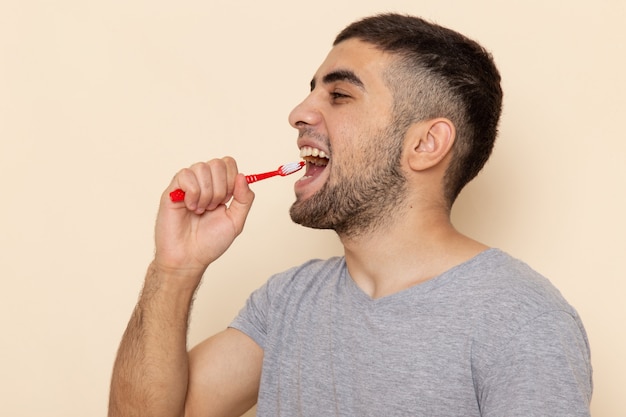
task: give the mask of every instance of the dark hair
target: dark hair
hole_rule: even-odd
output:
[[[352,37],[374,45],[381,50],[398,56],[398,64],[391,67],[386,75],[386,81],[394,95],[394,109],[400,123],[405,123],[407,128],[412,122],[438,117],[447,117],[456,127],[456,138],[453,150],[453,157],[446,173],[444,195],[450,207],[463,187],[477,175],[490,156],[495,141],[502,104],[501,78],[490,53],[478,44],[459,33],[416,17],[397,14],[382,14],[363,19],[348,26],[336,37],[333,46]]]

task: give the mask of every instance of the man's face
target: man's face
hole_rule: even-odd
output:
[[[392,113],[393,97],[383,78],[384,71],[393,63],[392,57],[369,44],[355,39],[350,39],[334,47],[313,78],[309,96],[291,112],[289,119],[290,124],[299,130],[298,144],[302,156],[307,162],[307,169],[304,177],[297,181],[294,187],[297,199],[290,211],[293,221],[309,227],[334,229],[341,234],[361,233],[375,227],[389,215],[389,210],[402,198],[405,182],[400,170],[400,156],[404,132],[395,132]]]

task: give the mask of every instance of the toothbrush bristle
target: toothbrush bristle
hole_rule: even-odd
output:
[[[305,165],[304,161],[299,161],[301,162],[294,162],[286,164],[282,166],[281,166],[280,170],[283,175],[288,175],[293,173],[299,170]]]

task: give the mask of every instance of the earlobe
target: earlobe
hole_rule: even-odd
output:
[[[409,139],[408,160],[410,167],[417,171],[422,171],[433,167],[440,163],[449,153],[454,142],[455,136],[455,128],[451,121],[445,118],[438,118],[421,122],[413,126],[409,130],[410,135]]]

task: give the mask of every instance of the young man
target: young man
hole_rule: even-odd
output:
[[[254,195],[231,157],[199,163],[179,172],[163,194],[156,226],[156,252],[146,277],[144,289],[120,346],[112,384],[109,416],[239,416],[258,402],[258,416],[588,416],[591,393],[591,369],[587,339],[580,318],[549,282],[520,261],[458,233],[450,222],[450,209],[459,191],[480,171],[492,149],[501,107],[500,77],[489,54],[474,42],[457,33],[413,17],[391,14],[364,19],[345,28],[312,80],[310,95],[290,114],[290,122],[299,132],[297,144],[307,164],[306,173],[295,185],[296,201],[291,209],[292,220],[307,227],[335,229],[345,249],[344,256],[324,261],[313,261],[275,276],[252,295],[230,327],[186,352],[186,332],[193,295],[207,267],[223,253],[243,229]],[[172,203],[167,194],[178,187],[186,191],[184,203]]]

